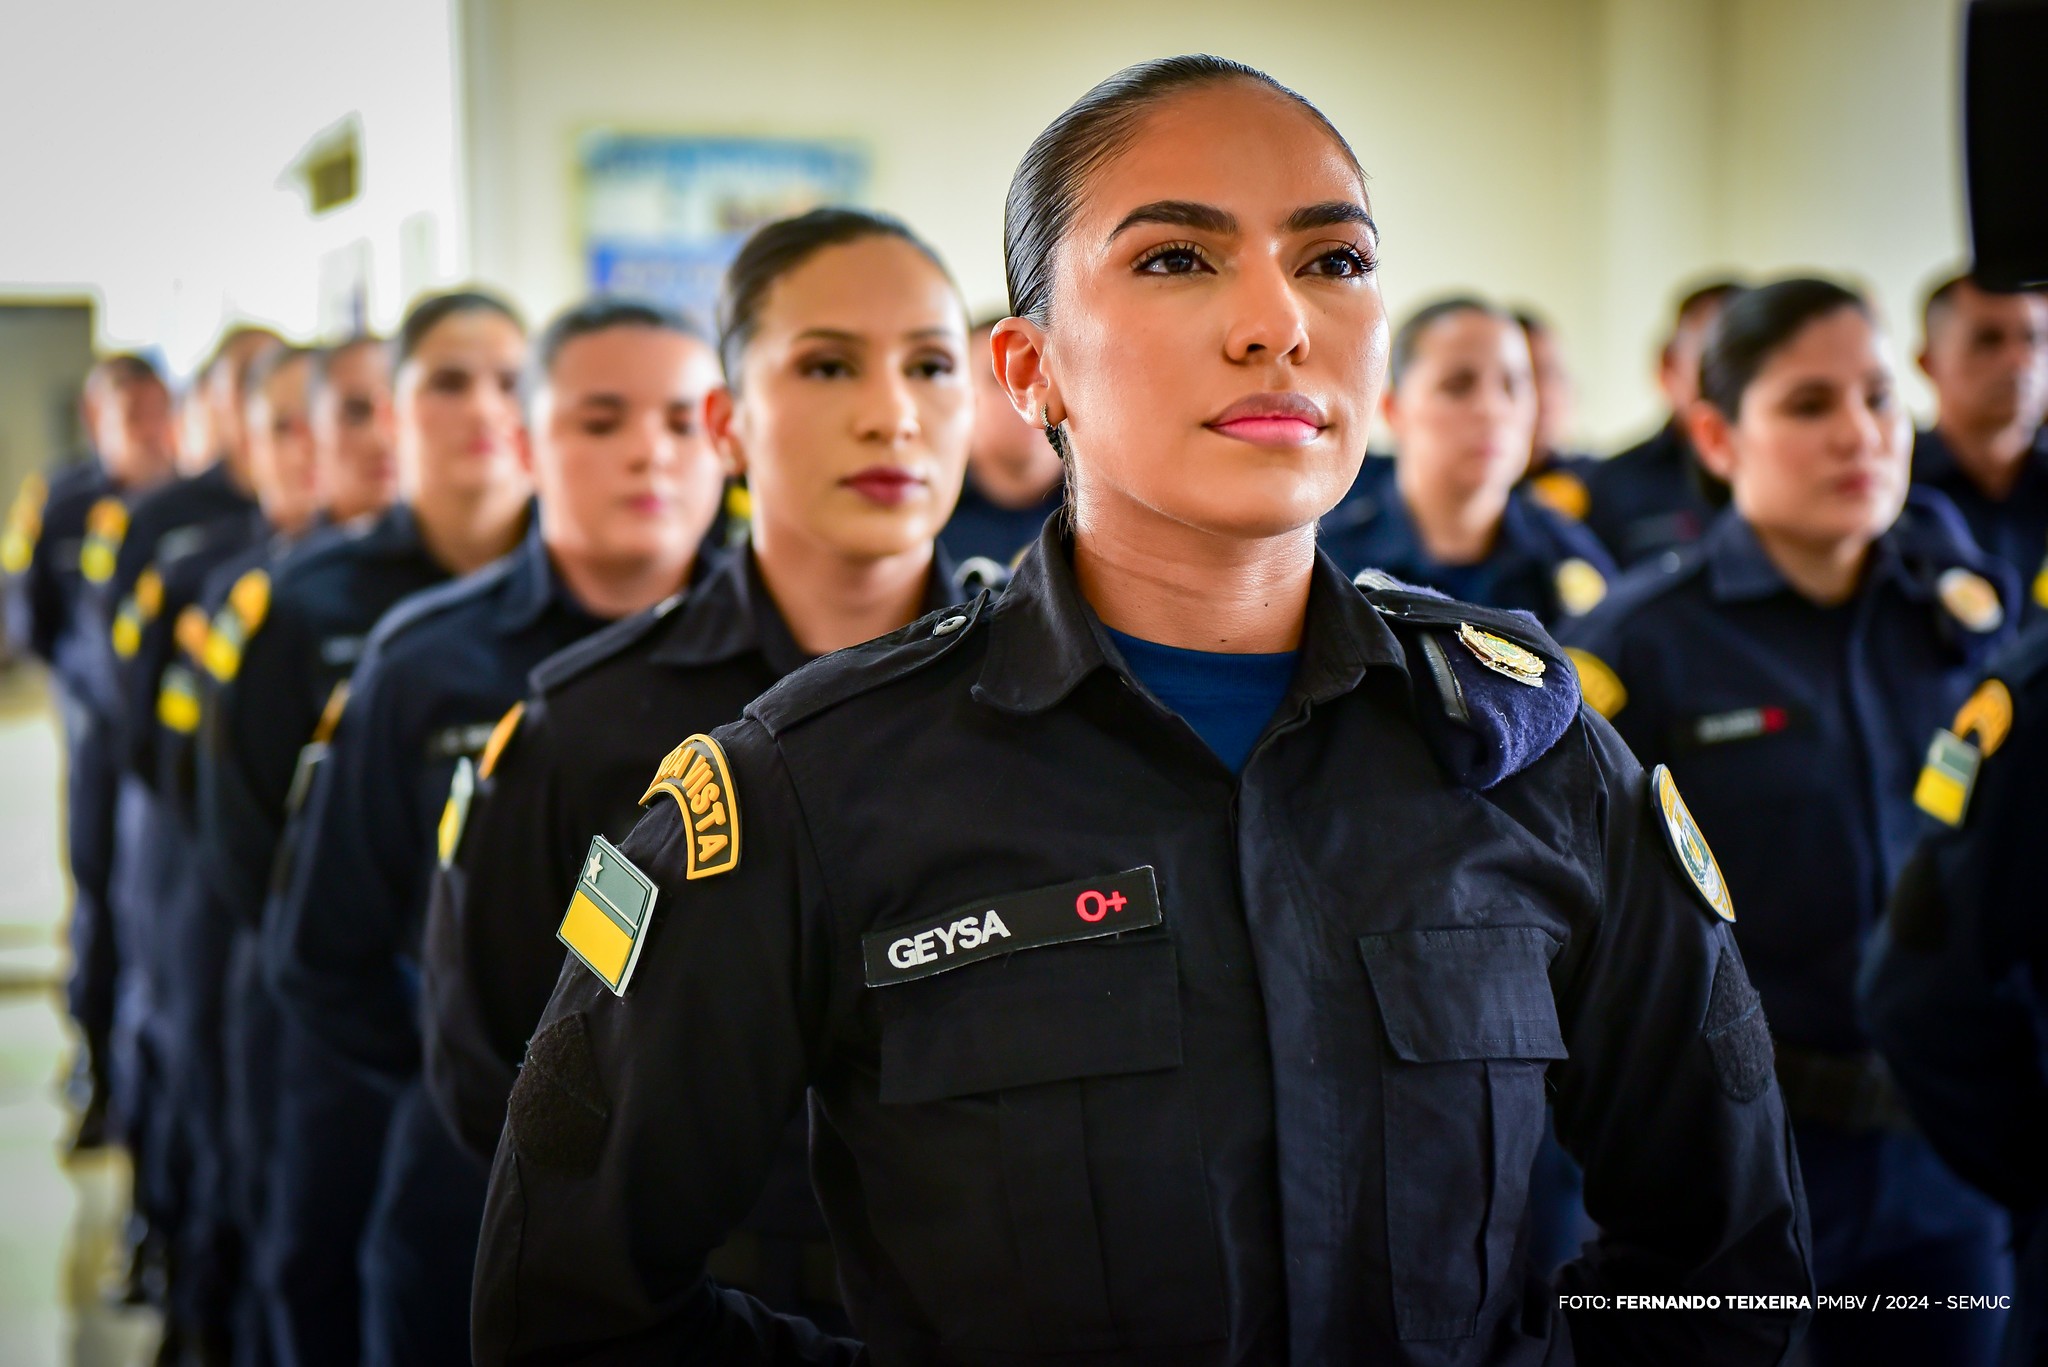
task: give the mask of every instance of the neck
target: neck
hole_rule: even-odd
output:
[[[1296,649],[1301,641],[1315,559],[1314,524],[1270,537],[1250,539],[1204,532],[1127,501],[1109,517],[1090,500],[1077,503],[1073,564],[1081,594],[1107,626],[1140,639],[1186,649],[1225,653],[1279,653]]]
[[[694,553],[677,565],[674,561],[642,559],[619,562],[567,549],[543,538],[551,564],[574,600],[592,615],[605,620],[617,620],[648,609],[682,589],[689,582],[694,566]]]
[[[752,555],[769,593],[798,647],[813,657],[855,645],[900,628],[922,615],[933,564],[933,544],[926,541],[900,553],[876,558],[849,556],[798,536],[781,534],[756,519],[752,527]]]
[[[1397,459],[1395,471],[1396,486],[1426,554],[1441,565],[1470,565],[1485,559],[1492,551],[1505,510],[1509,491],[1485,489],[1466,495],[1421,479],[1412,462]]]
[[[1937,426],[1937,431],[1959,467],[1970,481],[1992,499],[2001,499],[2011,492],[2024,467],[2025,457],[2033,445],[2034,431],[2022,424],[2016,423],[1993,429],[1971,429],[1944,416]]]
[[[513,498],[492,489],[477,495],[416,496],[411,502],[421,538],[431,558],[457,576],[466,575],[511,551],[524,533],[527,497],[521,491]]]
[[[1752,524],[1752,529],[1767,557],[1789,583],[1800,595],[1822,606],[1835,606],[1848,600],[1856,590],[1869,554],[1871,541],[1860,538],[1817,542]]]

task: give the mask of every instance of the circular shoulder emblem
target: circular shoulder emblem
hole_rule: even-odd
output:
[[[1997,630],[2004,622],[2005,612],[1996,590],[1986,579],[1966,569],[1956,567],[1943,572],[1937,580],[1937,591],[1943,605],[1951,615],[1967,629],[1976,633],[1986,633]]]
[[[1482,630],[1467,622],[1459,625],[1458,638],[1483,665],[1497,673],[1533,687],[1540,687],[1546,667],[1545,661],[1533,652],[1499,635]]]
[[[1736,919],[1729,893],[1717,861],[1680,795],[1668,768],[1660,763],[1653,771],[1651,777],[1652,798],[1657,807],[1668,846],[1677,862],[1710,910],[1723,921],[1733,923]]]
[[[1626,688],[1614,670],[1594,653],[1568,645],[1565,652],[1574,665],[1578,674],[1582,696],[1589,705],[1604,718],[1611,720],[1626,704],[1628,696]]]
[[[1573,557],[1560,562],[1556,567],[1554,581],[1560,605],[1568,615],[1579,616],[1591,611],[1605,598],[1608,588],[1604,575],[1591,563],[1581,558]]]
[[[1566,470],[1551,470],[1537,476],[1529,483],[1529,492],[1537,502],[1555,512],[1574,521],[1582,521],[1590,506],[1589,492],[1582,479]]]

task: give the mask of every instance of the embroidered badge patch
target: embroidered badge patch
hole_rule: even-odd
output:
[[[1566,613],[1576,616],[1589,612],[1606,598],[1608,586],[1604,575],[1587,560],[1573,557],[1559,563],[1553,576],[1560,605]]]
[[[477,770],[466,756],[457,760],[448,794],[437,828],[437,849],[440,866],[445,869],[453,865],[475,789]]]
[[[963,905],[940,915],[867,933],[861,938],[867,986],[878,987],[911,981],[978,961],[1044,945],[1097,938],[1161,924],[1162,914],[1152,865]]]
[[[128,528],[129,518],[127,508],[118,498],[108,497],[99,500],[88,510],[84,538],[81,544],[79,565],[82,576],[91,583],[100,584],[111,580],[114,574],[120,545]]]
[[[656,885],[602,836],[594,837],[557,937],[587,967],[616,995],[624,996],[638,960],[658,891]]]
[[[1717,861],[1679,793],[1668,767],[1660,764],[1651,773],[1651,795],[1658,812],[1669,850],[1708,908],[1722,920],[1732,923],[1736,920],[1731,898]]]
[[[1567,646],[1565,651],[1577,670],[1583,699],[1600,715],[1610,720],[1625,707],[1628,697],[1627,690],[1613,669],[1597,656],[1580,648]]]
[[[1944,606],[1955,619],[1973,633],[1986,633],[1997,630],[2005,621],[2005,612],[1996,589],[1984,578],[1966,569],[1955,567],[1943,572],[1937,579],[1937,593]]]
[[[1540,687],[1547,666],[1541,657],[1504,637],[1479,629],[1468,622],[1459,624],[1458,638],[1483,665],[1497,673],[1533,687]]]
[[[1955,735],[1967,740],[1973,737],[1983,757],[1988,758],[2001,747],[2011,728],[2013,716],[2013,701],[2007,686],[1995,677],[1981,683],[1959,710],[1951,728]]]
[[[1585,483],[1577,476],[1565,470],[1551,470],[1537,476],[1529,482],[1529,494],[1541,505],[1574,521],[1583,521],[1590,505],[1590,495]]]
[[[1924,812],[1949,826],[1959,826],[1963,821],[1982,759],[1979,748],[1946,729],[1936,729],[1914,791],[1914,803]]]
[[[718,743],[706,734],[690,735],[664,758],[652,783],[639,801],[644,806],[659,793],[672,797],[692,835],[686,843],[688,880],[694,880],[731,872],[737,867],[740,855],[740,816],[726,758]]]

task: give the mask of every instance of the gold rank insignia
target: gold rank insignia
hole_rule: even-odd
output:
[[[1590,496],[1585,484],[1577,475],[1564,470],[1551,470],[1537,476],[1529,482],[1528,491],[1531,497],[1542,506],[1574,521],[1582,521],[1590,506]]]
[[[693,880],[730,872],[738,866],[740,851],[740,816],[726,758],[717,742],[706,734],[690,735],[664,758],[654,779],[639,801],[644,806],[660,792],[672,797],[692,835],[687,844],[687,879]]]
[[[1983,681],[1959,710],[1950,729],[1936,729],[1914,791],[1914,804],[1930,816],[1950,826],[1959,826],[1963,822],[1981,763],[2001,747],[2011,728],[2014,704],[2005,683],[1994,678]]]
[[[1546,665],[1541,657],[1503,637],[1480,629],[1469,623],[1460,623],[1457,637],[1485,667],[1516,681],[1534,687],[1541,687]]]
[[[101,584],[111,580],[114,575],[119,547],[128,527],[129,517],[127,507],[118,498],[106,497],[93,504],[87,514],[84,540],[81,545],[79,565],[81,574],[89,582]]]
[[[1575,667],[1579,679],[1581,694],[1587,704],[1603,717],[1610,720],[1625,707],[1628,697],[1627,690],[1613,669],[1597,656],[1580,648],[1567,646],[1565,651]]]
[[[1651,796],[1660,817],[1668,848],[1708,908],[1723,921],[1733,923],[1736,919],[1729,892],[1716,859],[1679,793],[1675,782],[1667,766],[1660,764],[1651,773]]]
[[[23,483],[9,511],[4,530],[0,530],[0,570],[10,575],[19,574],[28,568],[33,556],[35,545],[41,534],[43,515],[48,495],[47,481],[40,475],[32,473]]]
[[[1606,597],[1608,586],[1604,576],[1591,562],[1573,556],[1559,563],[1554,574],[1554,582],[1560,605],[1567,614],[1577,616],[1589,612]]]
[[[1945,609],[1970,632],[1985,633],[1997,630],[2005,621],[2005,612],[1996,589],[1984,578],[1966,569],[1955,567],[1943,572],[1937,579],[1937,593]]]
[[[624,996],[642,948],[658,891],[657,886],[601,835],[593,838],[570,903],[558,930],[558,939],[617,996]]]

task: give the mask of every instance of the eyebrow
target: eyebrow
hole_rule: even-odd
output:
[[[1158,224],[1183,227],[1229,236],[1239,233],[1239,222],[1233,214],[1214,206],[1193,201],[1163,200],[1142,205],[1125,215],[1109,235],[1107,241],[1112,241],[1127,229],[1140,224]],[[1365,208],[1349,201],[1326,201],[1297,209],[1282,223],[1282,231],[1290,234],[1346,223],[1362,224],[1378,238],[1377,225]]]
[[[1299,208],[1291,214],[1283,226],[1283,231],[1293,233],[1342,224],[1361,224],[1373,233],[1374,239],[1378,238],[1377,226],[1371,215],[1364,207],[1349,201],[1328,201]]]
[[[866,345],[869,339],[863,334],[835,328],[809,328],[798,334],[797,341],[812,339],[834,341],[856,345]],[[963,335],[941,324],[907,331],[904,336],[916,339],[957,337]]]

